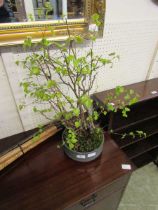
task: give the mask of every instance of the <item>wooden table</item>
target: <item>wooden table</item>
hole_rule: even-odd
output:
[[[16,164],[14,168],[11,167],[6,173],[0,177],[0,210],[61,210],[65,209],[70,210],[76,210],[85,209],[89,206],[91,210],[116,210],[117,208],[123,192],[127,184],[132,171],[134,168],[133,164],[131,170],[122,169],[122,164],[131,164],[131,163],[126,156],[109,136],[105,134],[105,142],[102,155],[95,161],[88,163],[79,163],[70,159],[64,154],[62,149],[57,149],[57,146],[61,139],[61,134],[59,133],[33,150],[22,157]]]

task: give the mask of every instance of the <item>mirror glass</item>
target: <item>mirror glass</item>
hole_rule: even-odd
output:
[[[57,20],[63,19],[64,16],[68,19],[76,19],[83,18],[84,16],[84,8],[85,0],[0,0],[0,23],[22,22],[35,21]]]

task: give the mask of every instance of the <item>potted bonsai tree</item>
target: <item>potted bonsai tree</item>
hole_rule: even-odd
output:
[[[88,49],[83,51],[81,46],[87,41],[82,36],[76,35],[71,35],[68,28],[68,38],[62,43],[54,42],[44,38],[39,42],[34,45],[29,37],[25,40],[24,45],[26,47],[30,47],[32,52],[24,60],[20,62],[26,71],[27,75],[25,79],[21,82],[25,95],[32,98],[33,107],[33,111],[41,114],[51,121],[55,119],[59,121],[65,128],[62,136],[63,138],[63,148],[66,154],[71,158],[78,161],[85,162],[90,161],[98,157],[101,153],[103,148],[104,138],[103,130],[97,123],[100,113],[107,114],[107,113],[104,107],[100,107],[100,112],[99,112],[93,108],[93,100],[90,95],[98,73],[103,65],[108,65],[112,66],[114,59],[118,59],[117,53],[111,53],[105,58],[94,53],[93,46],[96,38],[95,35],[96,31],[89,34],[89,41],[91,44]],[[108,100],[106,108],[111,111],[118,111]],[[96,13],[93,17],[93,21],[95,22],[96,26],[100,26],[99,17]],[[122,106],[123,113],[126,117],[126,113],[130,110],[126,106]],[[117,87],[117,95],[122,92],[122,88]],[[44,108],[40,108],[40,104],[43,104]],[[23,108],[24,104],[19,107]]]

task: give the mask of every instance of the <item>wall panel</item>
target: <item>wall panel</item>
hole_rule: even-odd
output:
[[[12,92],[10,88],[10,86],[6,72],[4,68],[4,67],[1,56],[0,57],[0,139],[23,131],[23,128],[20,117],[19,116]]]
[[[158,14],[157,12],[158,6],[154,5],[150,0],[140,0],[138,4],[136,0],[128,0],[124,6],[122,0],[114,1],[116,0],[107,0],[107,10],[104,38],[98,39],[94,47],[95,53],[105,55],[111,52],[116,52],[120,57],[120,61],[115,62],[113,69],[106,67],[99,73],[93,92],[100,91],[113,88],[117,85],[125,85],[145,80],[155,49],[158,38]],[[0,94],[2,95],[0,106],[0,112],[5,113],[1,118],[0,125],[0,138],[6,136],[6,134],[11,135],[22,131],[23,130],[28,130],[37,126],[38,124],[47,122],[44,118],[32,112],[32,106],[30,106],[18,114],[16,108],[25,98],[21,88],[18,86],[24,76],[24,72],[20,68],[15,65],[15,61],[24,58],[27,54],[20,45],[13,47],[6,47],[1,48],[2,57],[4,64],[6,73],[8,76],[10,86],[11,84],[12,93],[6,94],[6,93],[3,87]],[[158,54],[154,59],[154,64],[149,78],[153,78],[158,77]],[[13,104],[13,99],[15,99],[16,107],[8,112],[7,107],[11,104]],[[9,117],[18,122],[17,125],[10,125]],[[0,87],[7,86],[0,83]],[[3,99],[3,95],[7,95],[7,98]],[[135,12],[132,3],[135,3]],[[82,48],[85,51],[88,45]],[[3,109],[5,105],[7,109]],[[20,120],[16,119],[20,116]],[[27,100],[28,104],[31,101]],[[22,124],[19,123],[21,119]],[[148,14],[146,12],[148,8]],[[144,5],[144,7],[140,7]]]

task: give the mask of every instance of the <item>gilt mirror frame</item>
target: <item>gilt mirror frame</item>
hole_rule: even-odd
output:
[[[4,46],[22,44],[25,38],[26,39],[29,35],[35,43],[37,41],[42,37],[45,36],[50,39],[55,41],[60,41],[64,40],[67,36],[67,31],[66,27],[67,27],[64,20],[59,20],[61,21],[56,20],[50,21],[38,21],[28,22],[6,23],[1,23],[0,26],[0,46]],[[69,29],[78,34],[82,34],[87,32],[86,31],[89,29],[89,25],[91,24],[91,18],[92,14],[97,13],[100,15],[101,20],[103,24],[99,27],[99,36],[103,35],[104,20],[105,12],[105,0],[85,0],[84,13],[85,14],[84,18],[80,19],[68,19],[67,22]],[[50,28],[51,27],[53,27],[53,36],[50,29]]]

